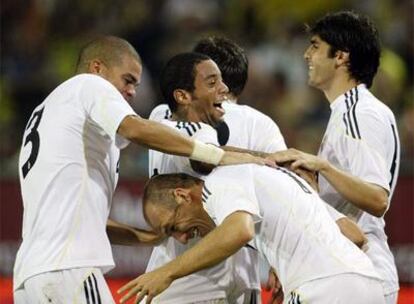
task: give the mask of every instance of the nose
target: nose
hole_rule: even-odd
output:
[[[305,51],[303,56],[306,61],[309,61],[310,57],[309,53],[310,47],[308,47]]]
[[[128,85],[124,91],[124,98],[129,101],[133,101],[132,100],[136,95],[136,90],[135,86],[131,85]]]
[[[226,84],[221,80],[221,82],[220,80],[221,84],[219,90],[220,94],[226,94],[230,91],[229,90]]]
[[[172,236],[178,241],[183,244],[187,244],[188,240],[188,236],[187,233],[183,232],[174,231],[176,232],[172,232]]]

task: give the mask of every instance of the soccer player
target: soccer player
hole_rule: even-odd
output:
[[[265,152],[272,152],[286,149],[286,145],[277,125],[267,116],[250,107],[237,105],[237,98],[241,93],[247,81],[248,60],[244,52],[237,44],[230,40],[222,37],[211,37],[199,41],[194,50],[207,55],[215,61],[220,69],[223,79],[229,90],[226,101],[221,103],[221,107],[225,109],[224,120],[216,119],[211,123],[218,132],[218,140],[221,145],[225,144],[236,147]],[[197,276],[189,276],[178,280],[168,289],[157,298],[158,303],[185,303],[189,301],[193,304],[195,294],[199,299],[208,298],[212,300],[219,296],[212,292],[217,288],[211,284],[212,280],[206,280]],[[243,293],[238,299],[239,303],[254,301],[260,302],[260,283],[257,266],[257,255],[255,251],[249,250],[243,250],[244,253],[239,253],[235,258],[241,260],[233,273],[235,277],[233,281],[238,282],[239,287],[235,293]],[[217,141],[211,136],[211,128],[199,123],[184,123],[191,116],[194,122],[204,121],[202,117],[197,117],[198,107],[193,108],[193,113],[187,115],[182,109],[182,105],[168,95],[173,95],[172,90],[164,95],[174,109],[174,120],[180,120],[181,124],[168,124],[180,128],[184,135],[213,143]],[[173,158],[150,150],[149,159],[149,174],[184,172],[194,174],[188,161],[178,158]],[[179,251],[175,247],[182,248],[175,240],[169,239],[163,245],[155,247],[146,270],[150,271],[170,261]],[[364,237],[353,223],[346,218],[340,218],[338,223],[345,234],[355,242],[361,245],[364,241]],[[158,105],[152,112],[149,118],[160,121],[171,119],[172,114],[167,104]],[[178,74],[176,67],[168,74],[173,75]],[[176,61],[177,66],[184,66],[183,62]],[[190,85],[182,83],[182,88]],[[171,82],[179,78],[173,77]],[[183,75],[180,79],[184,79]],[[219,99],[223,99],[222,95]]]
[[[341,212],[357,221],[369,240],[367,253],[382,278],[387,304],[397,304],[398,288],[398,277],[393,256],[388,246],[384,228],[384,214],[388,210],[397,180],[400,161],[400,146],[396,122],[392,111],[368,90],[372,83],[379,65],[380,45],[376,28],[368,18],[352,12],[344,11],[326,15],[308,29],[311,35],[310,44],[304,55],[309,67],[308,81],[310,85],[324,92],[331,109],[331,116],[317,156],[292,149],[282,153],[276,159],[282,162],[293,161],[292,168],[302,167],[319,173],[320,196]]]
[[[248,60],[243,49],[232,41],[223,37],[211,37],[200,40],[194,48],[194,51],[207,55],[216,62],[222,74],[223,80],[229,89],[225,102],[221,103],[221,107],[225,109],[224,120],[209,122],[217,129],[219,145],[225,145],[269,153],[286,149],[286,145],[278,127],[269,117],[248,106],[237,105],[237,100],[243,90],[248,78]],[[239,285],[244,285],[240,289],[245,291],[245,300],[239,299],[241,303],[250,301],[249,299],[253,297],[260,302],[260,282],[257,270],[256,252],[251,250],[244,250],[244,257],[242,253],[236,256],[243,261],[243,267],[239,267],[235,273]],[[196,278],[188,277],[178,281],[157,300],[164,304],[163,299],[168,299],[167,303],[173,303],[176,297],[178,303],[185,303],[186,292],[191,291],[190,296],[195,292],[193,287],[197,285]],[[173,254],[165,254],[166,246],[156,246],[154,250],[147,268],[147,272],[170,261]],[[158,121],[171,118],[171,112],[166,104],[158,105],[152,112],[149,118]],[[179,169],[180,166],[175,166],[176,171],[166,170],[159,170],[160,164],[159,158],[155,162],[153,155],[160,154],[150,152],[149,161],[150,176],[154,174],[155,168],[159,173],[174,172],[190,172],[183,168]],[[202,290],[205,290],[205,295],[213,299],[214,295],[208,288],[202,288],[196,296],[202,297]],[[184,116],[180,120],[189,121],[188,117]],[[172,244],[177,242],[171,239],[166,242]],[[188,297],[189,301],[193,302],[193,297]],[[205,135],[199,140],[206,140]],[[175,102],[171,100],[170,105]],[[167,259],[161,257],[169,257]]]
[[[162,123],[178,129],[182,133],[198,140],[218,145],[217,133],[211,125],[216,126],[222,122],[224,112],[222,108],[222,104],[226,97],[228,90],[222,80],[220,71],[215,63],[208,56],[198,53],[184,53],[175,56],[169,61],[163,70],[160,81],[162,94],[172,110],[171,120],[162,120]],[[228,261],[217,266],[195,274],[190,277],[179,280],[157,298],[157,303],[225,303],[232,302],[245,290],[237,288],[232,289],[229,282],[234,280],[228,276],[233,273],[231,270],[233,262]],[[182,157],[172,158],[163,153],[150,150],[149,159],[149,166],[150,174],[156,174],[186,172],[195,174],[190,163]],[[165,264],[188,248],[172,239],[167,239],[162,245],[155,247],[147,268],[150,271]],[[257,278],[257,283],[254,289],[260,290],[260,286]],[[209,122],[209,126],[202,122]],[[250,249],[242,249],[246,251]]]
[[[120,292],[128,291],[121,300],[121,303],[136,295],[138,301],[146,294],[148,303],[175,280],[196,271],[217,264],[233,254],[246,245],[253,247],[261,253],[275,269],[286,292],[285,303],[355,303],[374,304],[384,303],[384,297],[379,277],[368,257],[342,234],[327,210],[325,204],[314,190],[300,177],[283,168],[273,168],[250,165],[219,167],[203,180],[184,174],[170,174],[154,176],[145,187],[143,202],[145,218],[154,230],[173,237],[183,243],[195,235],[201,235],[203,239],[171,262],[130,282],[121,288]]]
[[[139,55],[127,41],[116,37],[102,37],[91,42],[82,49],[77,66],[77,74],[57,87],[33,112],[25,129],[19,161],[19,173],[24,207],[23,224],[23,242],[17,254],[14,271],[14,303],[52,302],[65,303],[86,303],[95,302],[112,303],[113,299],[101,273],[115,266],[106,230],[106,226],[112,197],[118,178],[119,152],[129,141],[168,153],[173,153],[216,164],[263,160],[244,154],[224,152],[219,148],[189,139],[161,124],[140,118],[127,103],[135,96],[136,87],[140,82],[142,67]],[[119,230],[124,228],[111,224]]]

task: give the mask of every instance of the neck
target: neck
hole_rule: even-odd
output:
[[[179,107],[173,114],[172,112],[172,119],[176,121],[182,121],[197,122],[201,122],[201,120],[198,115],[197,115],[192,111],[190,111],[187,109]]]
[[[238,104],[238,98],[232,94],[230,93],[228,93],[227,100],[227,101],[231,103]]]
[[[350,78],[348,74],[343,74],[340,76],[334,77],[333,80],[328,88],[324,89],[323,91],[329,103],[331,103],[346,92],[355,87],[359,84],[359,82],[352,78]]]

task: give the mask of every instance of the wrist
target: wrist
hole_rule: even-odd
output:
[[[331,168],[331,164],[326,160],[321,160],[321,162],[320,167],[318,171],[323,175],[327,174],[330,170]]]
[[[206,144],[200,141],[196,140],[194,140],[194,145],[193,150],[190,156],[190,159],[215,165],[218,165],[223,157],[225,152],[221,149],[215,146],[210,144]]]

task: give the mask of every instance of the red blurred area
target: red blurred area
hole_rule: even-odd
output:
[[[13,304],[12,289],[12,278],[0,278],[0,304]],[[414,286],[406,286],[401,286],[399,294],[398,304],[414,304]],[[116,292],[121,286],[127,283],[131,279],[108,279],[107,281],[110,287],[116,303],[119,303],[120,296]],[[262,303],[266,304],[270,298],[270,293],[262,290]],[[132,303],[132,301],[129,302]]]

